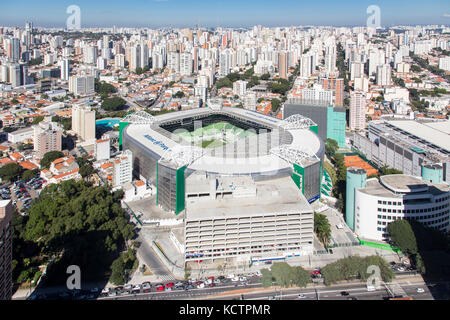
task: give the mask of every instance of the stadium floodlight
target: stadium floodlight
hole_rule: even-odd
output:
[[[154,123],[156,120],[156,118],[148,113],[144,111],[138,111],[128,115],[121,121],[126,122],[127,122],[135,124],[146,124],[150,125]]]
[[[271,149],[270,152],[275,155],[292,164],[302,164],[304,160],[312,159],[319,160],[319,159],[312,151],[305,147],[301,149],[297,148],[294,148],[289,145],[281,145]]]
[[[173,164],[178,168],[183,167],[181,166],[189,165],[196,160],[205,154],[203,149],[195,146],[178,145],[174,147],[167,150],[162,155],[159,161],[165,161]]]
[[[310,119],[298,114],[296,114],[289,117],[282,121],[279,125],[282,128],[286,130],[293,129],[303,129],[308,128],[312,126],[316,126],[317,124],[315,123]]]

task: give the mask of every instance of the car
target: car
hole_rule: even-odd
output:
[[[220,279],[216,279],[212,282],[215,284],[220,284],[221,282],[221,280]]]
[[[113,297],[117,296],[117,292],[114,290],[113,290],[109,292],[108,295],[109,297]]]
[[[242,277],[239,277],[239,281],[242,282],[248,281],[246,280],[248,279],[244,276],[240,276]]]
[[[226,276],[228,277],[226,278],[231,279],[235,277],[235,275],[234,274],[230,274]]]
[[[276,300],[276,297],[274,296],[270,296],[269,295],[268,300]]]
[[[155,291],[160,292],[165,290],[165,287],[162,285],[158,285],[155,287]]]
[[[188,284],[190,285],[186,286],[186,290],[191,290],[195,288],[192,284]]]
[[[185,290],[185,286],[181,285],[183,286],[174,287],[174,290],[178,291]]]
[[[256,276],[261,277],[262,275],[263,274],[259,271],[256,271],[255,274]]]
[[[184,285],[184,283],[180,281],[179,281],[175,283],[175,287],[179,287]]]
[[[401,272],[405,271],[405,268],[402,266],[398,266],[396,269],[396,270]]]
[[[151,285],[149,284],[144,284],[142,287],[143,292],[146,293],[151,292]]]
[[[211,279],[206,279],[204,283],[206,284],[204,285],[208,285],[214,282],[213,281],[212,279]]]
[[[203,283],[199,283],[198,285],[197,283],[197,288],[200,289],[204,288],[205,286],[205,284]]]
[[[426,291],[422,288],[416,288],[416,292],[419,293],[423,293]]]
[[[272,263],[272,261],[266,261],[265,264],[267,265],[271,265]]]
[[[210,287],[215,287],[216,286],[215,283],[211,283],[207,285]]]
[[[299,294],[298,297],[300,299],[304,299],[307,297],[303,294]]]
[[[227,283],[231,282],[231,279],[225,278],[227,279],[223,279],[222,282],[223,283]]]
[[[368,292],[375,291],[376,291],[376,290],[375,286],[367,285],[367,290]]]
[[[132,284],[128,284],[124,286],[124,290],[132,290],[133,289],[133,285]]]
[[[106,288],[102,290],[100,295],[104,297],[109,295],[110,289],[108,288]]]
[[[235,277],[230,280],[233,282],[238,282],[239,281],[239,277]]]
[[[166,283],[165,286],[167,288],[169,288],[174,287],[174,283]]]
[[[347,300],[357,300],[357,298],[355,297],[348,297]]]
[[[340,292],[341,296],[349,296],[349,293],[345,291],[341,291],[343,292]]]

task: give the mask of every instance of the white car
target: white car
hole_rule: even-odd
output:
[[[307,297],[303,294],[299,294],[298,298],[300,299],[304,299]]]
[[[208,285],[212,283],[214,281],[211,279],[207,279],[203,282],[207,285]]]
[[[182,286],[185,284],[183,282],[179,281],[175,283],[175,286],[178,287]]]
[[[243,282],[248,280],[247,279],[245,276],[241,276],[240,278],[239,276],[239,281]]]
[[[240,281],[239,277],[234,277],[230,280],[233,282],[237,282]]]
[[[416,292],[419,293],[423,293],[426,291],[422,288],[416,288]]]
[[[234,274],[230,274],[226,277],[229,279],[235,278],[235,275]]]
[[[255,274],[256,276],[261,277],[262,275],[263,274],[259,271],[256,271]]]
[[[199,284],[198,283],[197,288],[200,289],[205,287],[205,284],[203,283]]]

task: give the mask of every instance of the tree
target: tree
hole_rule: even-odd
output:
[[[9,163],[0,168],[0,176],[3,181],[7,181],[11,182],[15,181],[19,179],[24,170],[22,167],[15,163]]]
[[[34,178],[35,177],[39,174],[39,170],[37,169],[33,169],[35,170],[27,170],[23,173],[22,178],[23,179],[27,180],[28,179]]]
[[[32,122],[33,125],[35,125],[44,120],[45,117],[43,116],[39,116],[35,118]]]
[[[111,268],[111,272],[110,282],[114,284],[115,285],[122,285],[126,283],[127,279],[125,271],[125,264],[122,256],[120,256],[112,263]]]
[[[121,109],[126,105],[126,101],[123,99],[119,97],[114,97],[110,98],[105,98],[101,106],[102,108],[103,109],[107,111],[117,111]]]
[[[278,99],[274,98],[274,100],[273,98],[271,102],[272,106],[272,112],[274,112],[275,113],[278,109],[280,107],[281,101]]]
[[[260,80],[265,80],[265,81],[270,79],[270,73],[267,73],[263,74],[260,78],[262,79]]]
[[[53,161],[62,157],[64,157],[64,153],[60,151],[49,151],[51,152],[47,152],[42,159],[41,158],[40,164],[42,168],[48,169]]]
[[[326,216],[322,214],[314,213],[314,231],[319,239],[323,244],[326,248],[327,247],[331,237],[331,230],[329,222]]]
[[[329,138],[327,138],[325,142],[325,151],[326,155],[330,158],[333,157],[336,152],[339,148],[338,142],[336,140]]]
[[[177,91],[179,92],[175,93],[173,97],[176,98],[183,98],[185,95],[183,91]]]
[[[272,286],[273,278],[271,271],[269,269],[263,268],[262,270],[261,268],[262,279],[261,277],[261,282],[265,289],[266,288]]]

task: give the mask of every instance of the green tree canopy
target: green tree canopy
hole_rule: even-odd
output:
[[[126,101],[123,99],[119,97],[111,97],[113,98],[108,98],[104,99],[101,108],[107,111],[117,111],[121,109],[126,105]]]
[[[48,169],[53,161],[64,156],[64,153],[60,151],[49,151],[51,152],[47,152],[42,159],[41,158],[40,164],[42,168]]]
[[[0,176],[3,181],[8,181],[12,182],[18,180],[21,176],[24,170],[22,167],[15,163],[9,163],[0,168]]]

